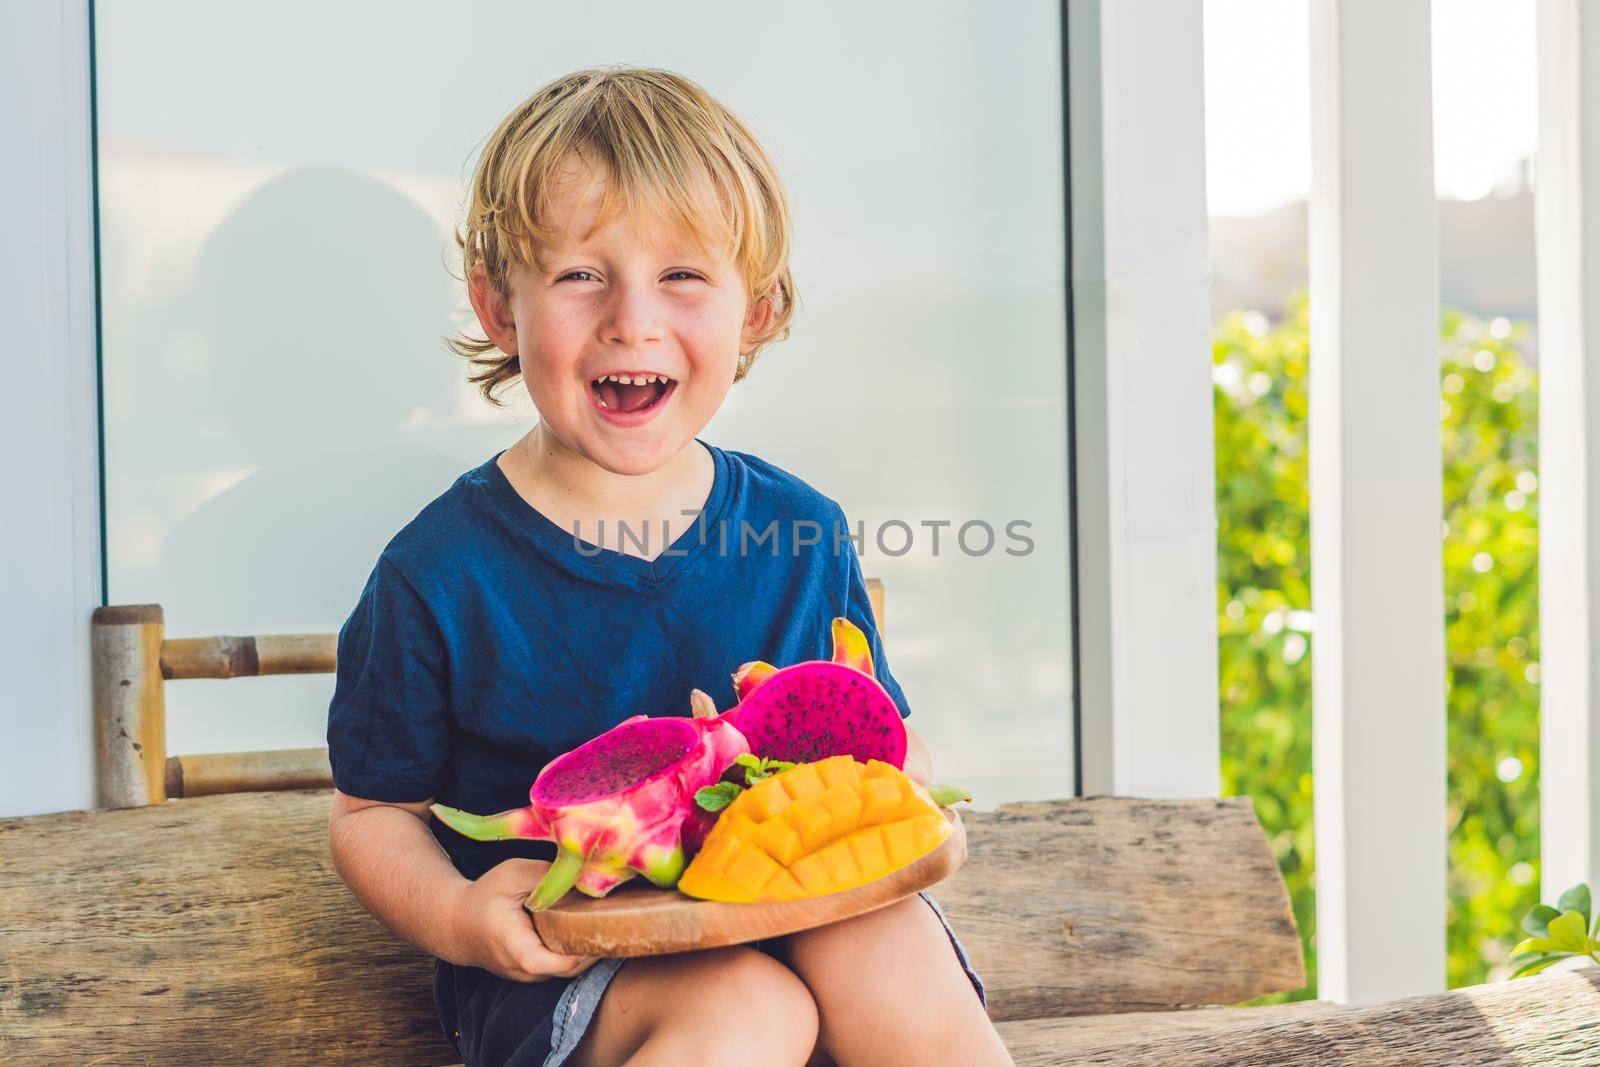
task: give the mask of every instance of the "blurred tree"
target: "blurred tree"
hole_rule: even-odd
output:
[[[1444,567],[1449,729],[1449,984],[1456,986],[1503,976],[1508,952],[1518,939],[1517,920],[1538,897],[1537,377],[1517,347],[1527,327],[1446,310],[1440,324]],[[1276,327],[1255,311],[1230,314],[1218,325],[1213,345],[1218,520],[1218,589],[1223,792],[1251,796],[1286,881],[1306,948],[1308,987],[1270,1000],[1314,998],[1316,969],[1311,734],[1311,616],[1307,440],[1308,304],[1302,292]]]

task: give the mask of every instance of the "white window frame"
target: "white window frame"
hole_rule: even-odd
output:
[[[1600,657],[1600,499],[1594,480],[1600,473],[1600,209],[1586,212],[1585,205],[1600,205],[1600,9],[1577,0],[1539,0],[1538,13],[1539,127],[1536,212],[1540,377],[1539,507],[1541,754],[1540,759],[1541,899],[1552,904],[1560,892],[1580,881],[1600,890],[1600,694],[1594,682],[1594,664]]]
[[[1151,0],[1072,0],[1066,9],[1071,209],[1073,394],[1076,526],[1080,793],[1161,797],[1216,796],[1220,766],[1216,575],[1216,514],[1210,342],[1210,276],[1205,168],[1202,5]]]

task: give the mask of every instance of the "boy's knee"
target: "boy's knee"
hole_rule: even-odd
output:
[[[699,952],[705,969],[704,986],[690,991],[693,997],[717,1023],[717,1030],[726,1036],[731,1026],[752,1043],[734,1045],[740,1048],[758,1047],[771,1051],[775,1044],[795,1051],[795,1057],[781,1056],[772,1062],[803,1063],[816,1041],[818,1029],[818,1009],[805,983],[779,960],[745,946]]]

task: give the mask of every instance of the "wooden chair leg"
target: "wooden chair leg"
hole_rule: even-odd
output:
[[[94,662],[94,704],[99,806],[106,808],[128,808],[162,803],[167,799],[165,784],[166,740],[163,680],[160,663],[165,618],[159,605],[104,606],[95,610],[92,622],[92,651]]]

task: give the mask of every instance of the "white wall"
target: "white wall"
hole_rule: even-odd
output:
[[[548,78],[585,65],[622,62],[678,69],[720,96],[758,129],[790,185],[801,306],[791,340],[769,351],[706,431],[709,440],[769,457],[836,497],[871,530],[894,518],[920,529],[915,549],[893,558],[868,545],[862,566],[888,584],[889,656],[946,775],[988,802],[1071,793],[1062,131],[1058,3],[1036,0],[995,9],[972,3],[763,5],[759,21],[745,3],[611,5],[599,34],[594,9],[554,5],[280,4],[271,7],[111,0],[98,4],[110,600],[162,602],[172,635],[337,630],[384,542],[458,474],[516,438],[533,417],[525,404],[510,418],[483,406],[437,338],[463,320],[464,302],[444,267],[476,148],[503,113]],[[173,752],[320,744],[331,678],[186,683],[168,690]],[[1014,517],[1031,521],[1032,554],[967,557],[944,541],[935,557],[920,521],[983,519],[1000,530]]]
[[[5,382],[0,437],[0,600],[6,607],[0,635],[0,817],[89,807],[94,798],[88,619],[100,600],[100,534],[90,135],[89,59],[86,4],[38,0],[0,6],[0,186],[0,362]]]

